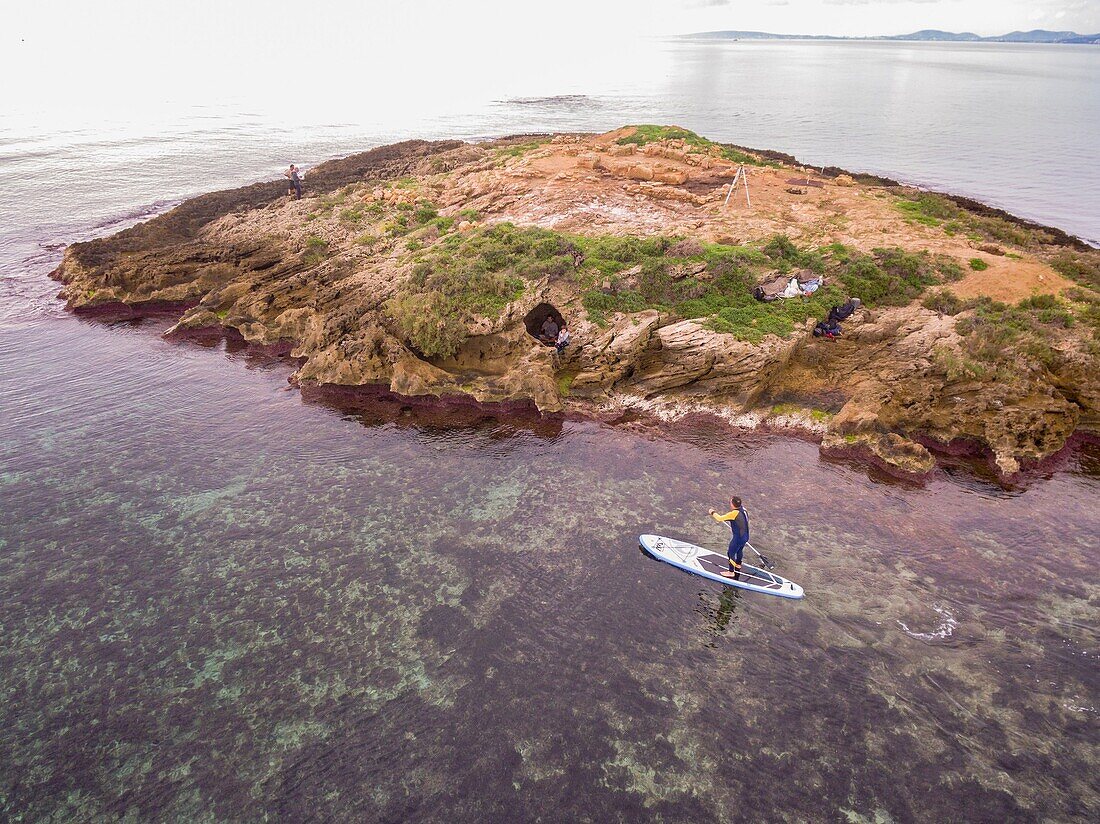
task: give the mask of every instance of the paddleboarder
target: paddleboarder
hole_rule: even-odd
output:
[[[716,510],[710,509],[709,514],[715,521],[720,523],[725,522],[729,524],[732,533],[728,548],[729,570],[720,573],[724,577],[736,580],[740,578],[744,548],[749,540],[749,526],[747,516],[740,497],[734,495],[730,500],[731,510],[723,515],[719,515]]]

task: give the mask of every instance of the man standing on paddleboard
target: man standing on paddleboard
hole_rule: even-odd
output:
[[[749,526],[747,516],[742,504],[740,497],[734,496],[730,499],[731,511],[723,515],[719,515],[716,510],[710,509],[709,514],[717,522],[728,522],[732,534],[728,548],[729,570],[721,573],[723,577],[739,580],[740,576],[744,546],[749,542]]]

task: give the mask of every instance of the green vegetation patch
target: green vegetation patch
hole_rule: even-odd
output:
[[[1093,341],[1100,341],[1100,292],[1085,288],[1074,287],[1065,291],[1065,296],[1078,320],[1092,330]]]
[[[829,306],[846,298],[834,287],[825,287],[806,300],[796,299],[764,303],[752,297],[752,287],[769,271],[801,266],[824,272],[825,260],[817,251],[800,250],[784,236],[775,236],[763,249],[668,238],[573,238],[573,242],[587,255],[583,264],[606,276],[602,284],[585,292],[582,299],[590,319],[601,325],[615,312],[633,313],[653,308],[683,319],[699,319],[709,328],[756,344],[769,334],[787,337],[810,317],[823,318]]]
[[[575,374],[569,373],[564,373],[557,379],[557,385],[559,393],[562,397],[569,397],[571,386],[576,376]]]
[[[1049,342],[1058,329],[1068,329],[1077,322],[1069,304],[1059,298],[1049,295],[1036,295],[1015,305],[1006,304],[983,297],[972,302],[973,315],[960,319],[955,328],[964,337],[963,346],[965,353],[980,362],[1010,366],[1018,372],[1021,368],[1039,366],[1050,368],[1057,362],[1058,355]]]
[[[934,349],[933,356],[935,362],[950,381],[971,380],[984,380],[992,374],[992,370],[988,366],[956,353],[941,346]]]
[[[467,324],[476,317],[495,318],[507,304],[521,296],[526,284],[543,278],[568,278],[581,289],[581,300],[590,321],[603,326],[613,314],[656,310],[676,318],[697,320],[709,328],[756,344],[769,334],[786,338],[810,319],[822,319],[829,308],[855,294],[868,306],[905,304],[919,296],[926,287],[956,278],[961,270],[950,258],[908,253],[899,249],[877,249],[868,256],[838,244],[818,249],[802,249],[784,235],[775,235],[758,248],[662,236],[579,236],[505,223],[464,233],[449,233],[438,242],[422,247],[421,234],[409,237],[415,263],[412,274],[387,306],[408,340],[426,356],[452,356],[465,340]],[[827,276],[829,283],[809,297],[763,302],[752,297],[753,286],[771,273],[805,269]],[[423,223],[429,231],[440,219],[429,204],[403,214],[407,224]]]
[[[443,241],[421,252],[411,273],[396,295],[387,302],[387,308],[408,340],[424,355],[430,357],[447,357],[455,354],[467,337],[467,324],[478,317],[495,319],[507,305],[521,296],[527,282],[548,275],[562,275],[574,268],[574,249],[566,238],[553,232],[536,228],[521,228],[505,223],[464,235],[453,234]],[[425,211],[422,217],[430,222],[435,220]]]
[[[550,142],[551,137],[544,137],[518,143],[504,147],[501,147],[496,150],[496,157],[519,157]]]
[[[877,248],[869,255],[856,253],[849,256],[836,273],[849,295],[858,296],[866,305],[905,305],[920,295],[926,287],[942,282],[945,262],[924,253],[913,254],[897,248],[889,249]]]
[[[930,193],[918,193],[898,201],[896,206],[907,218],[928,226],[939,226],[945,222],[950,222],[950,235],[962,230],[963,210],[950,200],[941,196]]]
[[[653,142],[672,140],[682,141],[696,151],[708,153],[714,152],[728,161],[753,165],[779,167],[777,163],[766,161],[730,146],[717,143],[701,136],[689,130],[677,127],[644,124],[632,127],[636,130],[631,135],[620,138],[615,142],[620,145],[634,145],[643,146]]]
[[[434,238],[420,238],[412,247],[419,248],[425,239],[432,239],[450,232],[455,222],[454,218],[440,216],[434,204],[426,200],[418,200],[415,205],[406,203],[399,204],[394,214],[380,226],[380,231],[386,236],[393,239],[400,238],[418,230],[434,227]]]
[[[359,206],[342,209],[339,213],[339,217],[342,222],[353,224],[357,224],[363,220],[364,216],[364,209]]]
[[[922,302],[923,307],[939,313],[953,316],[968,308],[970,304],[948,289],[941,289],[929,293]]]
[[[316,235],[310,235],[306,239],[302,260],[309,265],[314,265],[324,260],[328,257],[328,241]]]
[[[987,262],[980,258],[975,257],[969,260],[969,265],[972,270],[977,271],[984,271],[989,268]]]
[[[781,403],[773,406],[771,411],[773,415],[780,416],[807,416],[812,420],[816,422],[823,423],[828,421],[834,417],[832,413],[824,410],[813,408],[806,408],[795,404],[787,403]]]
[[[843,302],[850,296],[859,296],[865,305],[903,305],[920,296],[927,287],[959,279],[963,269],[950,257],[908,253],[900,249],[876,249],[868,256],[837,243],[817,249],[801,249],[785,235],[775,235],[759,249],[668,238],[572,238],[572,243],[585,252],[584,271],[594,271],[602,281],[594,284],[583,294],[583,303],[591,320],[602,325],[613,312],[632,313],[654,308],[684,319],[699,319],[712,329],[757,344],[769,333],[786,338],[810,318],[823,319],[829,306]],[[827,285],[805,300],[797,298],[766,303],[756,300],[751,294],[753,286],[771,272],[785,273],[804,268],[827,277]],[[706,263],[705,270],[680,279],[672,275],[692,263]]]
[[[1039,228],[1024,226],[1013,221],[993,215],[980,215],[962,208],[949,198],[933,193],[920,192],[904,194],[895,204],[898,210],[909,220],[929,226],[942,226],[947,235],[966,234],[974,241],[996,241],[1026,248],[1033,248],[1053,241],[1053,236]]]
[[[1082,252],[1062,251],[1051,260],[1051,266],[1063,276],[1084,286],[1094,289],[1100,289],[1100,252],[1096,251]]]

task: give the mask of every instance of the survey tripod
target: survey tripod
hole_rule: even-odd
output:
[[[748,185],[747,176],[747,171],[744,164],[740,164],[734,178],[731,184],[723,205],[724,206],[728,205],[729,201],[740,182],[743,187],[747,205],[751,208],[751,202]]]

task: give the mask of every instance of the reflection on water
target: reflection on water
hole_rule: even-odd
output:
[[[661,438],[654,428],[475,414],[451,419],[390,402],[354,408],[302,402],[281,360],[159,339],[157,323],[113,325],[50,317],[0,336],[0,497],[0,766],[0,817],[46,818],[439,820],[534,819],[552,806],[563,819],[815,818],[954,820],[965,807],[970,820],[1084,819],[1095,805],[1097,532],[1096,447],[1087,447],[1061,471],[1005,497],[984,484],[940,476],[923,487],[881,483],[856,466],[820,461],[814,444],[768,436],[743,437],[700,423]],[[733,489],[753,505],[755,544],[808,593],[798,604],[708,585],[639,554],[636,535],[652,530],[719,547],[726,534],[705,515]]]
[[[736,613],[741,597],[740,590],[724,587],[714,596],[713,592],[700,592],[701,610],[706,619],[706,632],[711,638],[708,647],[717,648],[719,639],[725,637],[732,622],[736,631]],[[741,639],[746,645],[751,643],[751,639]]]

